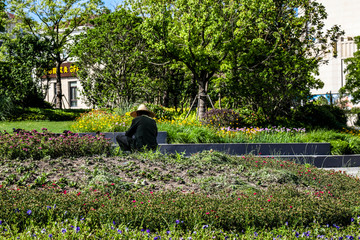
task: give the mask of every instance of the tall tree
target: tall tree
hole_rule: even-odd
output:
[[[198,86],[199,110],[199,117],[202,118],[206,110],[206,98],[209,82],[212,78],[219,70],[222,63],[227,56],[229,47],[232,43],[236,31],[238,22],[238,17],[243,8],[238,1],[226,0],[180,0],[168,1],[146,0],[134,0],[131,4],[131,8],[143,17],[142,31],[144,36],[147,40],[149,46],[155,51],[161,52],[168,58],[183,63],[191,72],[194,80]]]
[[[138,27],[142,20],[130,12],[120,8],[118,11],[103,15],[93,21],[93,27],[81,36],[78,44],[73,50],[80,68],[78,74],[84,90],[84,94],[91,103],[100,106],[112,107],[123,101],[133,102],[141,91],[139,91],[139,84],[135,81],[141,73],[144,63],[141,58],[141,53],[145,51],[145,43],[138,29]]]
[[[88,0],[84,1],[80,0],[58,0],[54,1],[50,0],[40,0],[36,1],[30,0],[12,0],[9,5],[15,14],[15,16],[18,21],[18,26],[35,36],[39,36],[41,39],[45,39],[51,43],[51,51],[49,52],[56,66],[56,108],[62,108],[62,102],[61,73],[60,68],[62,63],[67,61],[71,52],[70,45],[75,45],[72,35],[81,30],[81,28],[88,23],[90,18],[94,17],[103,3],[99,0]]]
[[[359,103],[360,101],[360,36],[354,37],[354,41],[357,46],[358,51],[354,52],[354,56],[345,60],[345,62],[347,66],[345,70],[346,76],[346,81],[344,86],[340,89],[340,93],[345,94],[350,94],[352,97],[352,102],[355,103]]]
[[[19,106],[30,106],[31,103],[34,107],[38,102],[43,102],[42,91],[41,87],[42,83],[41,77],[44,73],[52,64],[49,54],[50,48],[50,43],[33,35],[28,34],[18,33],[16,37],[4,39],[3,46],[2,46],[4,53],[4,61],[0,70],[0,94],[9,97],[13,103]],[[28,101],[31,99],[36,101]]]
[[[290,113],[291,107],[302,100],[306,101],[310,93],[310,89],[320,88],[324,85],[317,77],[319,64],[325,63],[323,59],[331,44],[337,41],[338,37],[343,33],[337,25],[328,30],[324,30],[324,21],[327,16],[324,6],[312,0],[297,0],[257,1],[243,0],[243,3],[251,13],[248,17],[245,37],[236,41],[238,41],[230,51],[228,61],[224,70],[228,79],[227,84],[231,89],[229,93],[239,103],[253,109],[254,111],[263,110],[272,120]]]

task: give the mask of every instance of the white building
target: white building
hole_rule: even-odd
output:
[[[322,89],[312,90],[312,94],[317,95],[325,95],[330,93],[335,96],[339,93],[339,89],[344,85],[346,81],[344,71],[346,67],[344,63],[345,58],[353,57],[354,50],[356,52],[356,46],[353,41],[354,37],[360,35],[360,0],[316,0],[325,6],[328,17],[325,23],[325,29],[329,29],[334,25],[340,25],[341,29],[345,31],[345,35],[339,40],[335,49],[326,56],[326,60],[329,60],[329,64],[320,66],[319,72],[320,74],[319,78],[324,82],[324,86]],[[336,58],[333,51],[336,51]]]
[[[90,108],[90,106],[86,105],[84,97],[80,94],[82,87],[77,76],[78,67],[74,63],[70,62],[66,62],[61,65],[60,69],[61,75],[62,99],[62,105],[64,109],[81,109]],[[47,82],[48,86],[48,90],[46,92],[45,100],[55,106],[56,104],[56,67],[48,71],[48,75],[43,77],[44,81],[44,86]]]

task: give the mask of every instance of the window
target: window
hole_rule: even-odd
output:
[[[77,107],[77,82],[69,82],[69,91],[70,107]]]

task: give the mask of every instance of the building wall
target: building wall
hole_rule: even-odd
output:
[[[92,107],[88,105],[87,105],[84,98],[81,94],[82,88],[78,78],[74,77],[65,77],[63,79],[62,77],[62,82],[63,104],[63,108],[66,109],[87,109]],[[52,78],[49,82],[49,88],[46,94],[45,100],[50,103],[54,105],[55,105],[56,102],[55,97],[55,90],[56,79]],[[70,93],[71,87],[75,87],[76,85],[76,93],[77,97],[76,106],[72,105],[71,107],[71,95]]]
[[[356,51],[356,46],[354,43],[353,38],[360,35],[360,16],[359,12],[360,8],[360,0],[317,0],[317,2],[321,3],[325,6],[328,17],[325,23],[325,29],[329,29],[334,25],[340,25],[345,32],[344,38],[339,39],[337,46],[337,56],[333,57],[334,49],[327,55],[326,60],[329,60],[328,64],[320,66],[319,73],[320,73],[319,77],[324,83],[324,87],[321,89],[313,89],[312,94],[329,94],[330,92],[333,94],[337,94],[346,81],[344,71],[346,67],[344,63],[345,59],[353,56],[354,51]]]

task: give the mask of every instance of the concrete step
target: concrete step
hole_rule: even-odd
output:
[[[204,150],[211,150],[224,152],[233,155],[243,155],[247,154],[262,155],[330,155],[330,143],[209,143],[207,144],[159,144],[160,151],[163,153],[169,153],[167,154],[176,153],[184,153],[185,156],[189,156],[195,153],[200,152]]]

